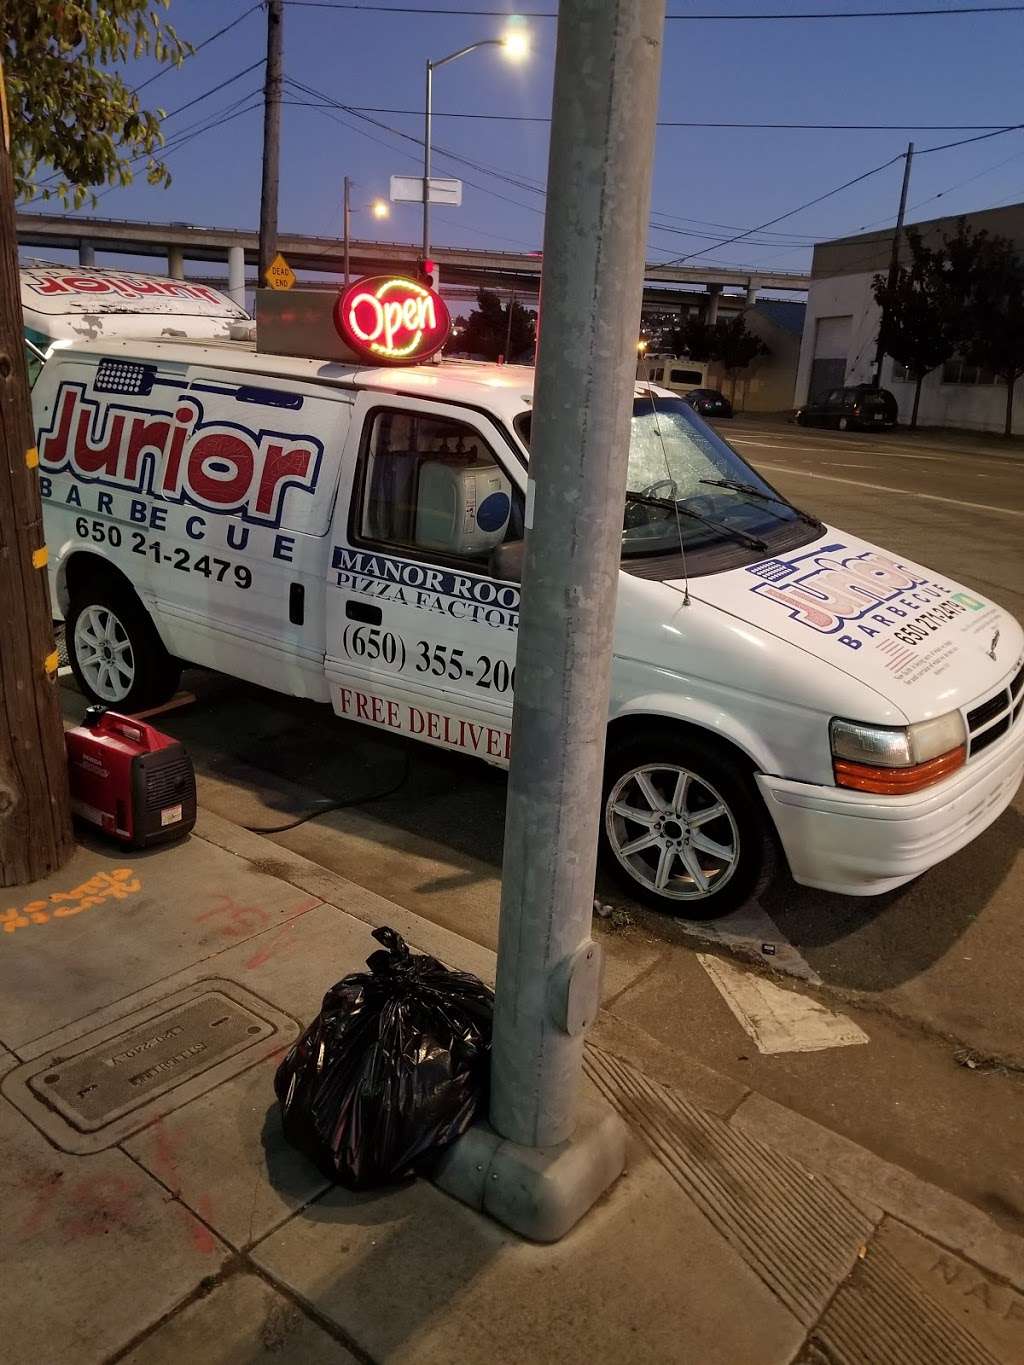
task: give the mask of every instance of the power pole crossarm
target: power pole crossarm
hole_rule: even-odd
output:
[[[258,286],[266,285],[266,271],[277,254],[281,105],[283,82],[283,0],[267,0],[267,49],[265,81],[264,132],[258,270]]]
[[[13,186],[4,112],[0,122],[0,624],[0,887],[26,884],[58,870],[73,852],[65,747],[56,686],[57,660],[54,645],[40,499],[26,366],[17,254]],[[0,100],[2,104],[3,74],[0,66]]]

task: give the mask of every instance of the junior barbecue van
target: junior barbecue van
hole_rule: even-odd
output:
[[[131,711],[169,696],[185,661],[329,705],[341,716],[505,766],[509,760],[531,421],[531,369],[428,359],[443,345],[450,322],[442,299],[415,282],[385,277],[355,283],[325,314],[322,295],[282,294],[259,319],[260,344],[207,338],[78,338],[52,352],[35,385],[34,400],[52,590],[78,683],[91,699]],[[675,394],[643,382],[635,388],[601,827],[604,860],[638,898],[694,918],[720,915],[747,898],[779,844],[798,883],[863,896],[896,887],[962,848],[1006,809],[1024,772],[1024,638],[1017,622],[981,592],[822,522],[778,493]]]

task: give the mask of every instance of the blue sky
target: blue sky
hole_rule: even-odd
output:
[[[1024,13],[823,22],[669,22],[666,26],[659,119],[714,121],[998,125],[1022,120],[1017,100],[1024,47]],[[659,128],[655,157],[652,203],[662,222],[695,235],[651,231],[652,260],[694,252],[777,215],[895,156],[913,139],[919,149],[971,135],[935,132],[849,132]],[[258,220],[262,118],[258,108],[229,120],[233,103],[255,104],[262,71],[226,81],[264,55],[266,19],[258,8],[223,37],[148,88],[143,98],[171,110],[216,86],[217,92],[166,123],[168,137],[219,114],[218,124],[168,157],[175,181],[166,191],[139,183],[105,193],[92,213],[105,216],[253,228]],[[349,105],[416,111],[422,107],[423,61],[501,31],[501,19],[365,12],[288,5],[285,11],[285,74]],[[348,173],[358,184],[356,206],[387,190],[389,175],[416,170],[418,147],[355,118],[289,103],[283,110],[280,228],[329,235],[340,232],[341,180]],[[1024,199],[1023,131],[916,158],[910,195],[911,221]],[[435,111],[545,116],[549,114],[556,26],[550,18],[529,20],[534,52],[525,64],[512,67],[493,47],[473,54],[436,73]],[[709,261],[803,269],[810,261],[808,242],[894,221],[901,169],[899,163],[771,230],[706,254]],[[515,250],[541,246],[542,194],[448,161],[437,151],[434,173],[468,177],[462,208],[435,212],[434,242]],[[437,117],[434,143],[537,188],[545,183],[548,125]],[[911,1],[845,0],[669,0],[669,13],[877,8],[880,15]],[[183,36],[197,43],[250,7],[251,0],[172,0],[169,18]],[[352,235],[412,242],[419,235],[417,207],[405,204],[384,225],[355,215]],[[412,136],[421,133],[419,114],[372,115]],[[134,84],[153,72],[151,64],[136,64],[129,74]],[[554,4],[533,0],[528,8],[551,9]],[[313,98],[287,89],[288,101]],[[927,0],[944,8],[959,0]]]

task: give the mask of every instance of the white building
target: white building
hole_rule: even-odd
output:
[[[809,293],[794,396],[795,407],[840,386],[872,382],[880,314],[872,292],[873,277],[888,272],[892,242],[892,229],[818,243],[814,249]],[[1005,417],[1006,389],[993,375],[954,358],[924,378],[918,421],[921,426],[955,427],[1003,432]],[[930,245],[939,245],[943,236],[953,234],[962,215],[972,228],[1011,238],[1024,255],[1024,203],[911,224]],[[915,386],[887,355],[883,361],[881,384],[892,391],[899,405],[900,421],[909,421]],[[1024,430],[1024,383],[1019,383],[1015,394],[1013,430]],[[901,258],[905,263],[909,249],[901,243]]]

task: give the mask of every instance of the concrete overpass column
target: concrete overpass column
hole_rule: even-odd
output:
[[[245,264],[244,247],[240,245],[234,245],[228,248],[228,287],[227,291],[230,298],[241,307],[245,308]]]
[[[752,283],[748,283],[746,291],[746,308],[753,307],[757,301],[759,294],[759,286]]]
[[[90,268],[96,266],[95,253],[95,246],[90,242],[84,239],[79,241],[78,256],[80,266]]]
[[[170,245],[167,249],[168,274],[170,278],[178,280],[185,280],[183,248],[176,245]]]
[[[723,288],[722,284],[707,284],[707,290],[708,298],[706,306],[705,319],[709,325],[714,325],[718,320],[720,296]]]

